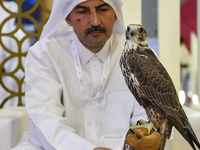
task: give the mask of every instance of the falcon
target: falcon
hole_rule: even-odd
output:
[[[173,125],[191,146],[195,150],[194,142],[200,150],[200,144],[197,138],[179,101],[177,93],[173,83],[167,71],[158,59],[154,51],[147,45],[146,38],[147,34],[145,29],[142,25],[136,24],[131,24],[127,26],[126,35],[126,40],[125,44],[120,60],[120,66],[127,85],[129,89],[134,96],[138,102],[145,110],[150,120],[149,122],[155,126],[157,130],[161,135],[161,141],[160,150],[164,150],[166,139],[169,139],[172,129]],[[143,124],[140,126],[145,126],[143,121],[139,121]],[[131,129],[133,129],[137,126],[132,126]]]

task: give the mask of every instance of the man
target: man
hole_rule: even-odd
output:
[[[122,149],[124,140],[123,137],[126,133],[131,125],[141,118],[146,119],[146,115],[144,111],[135,100],[126,85],[119,67],[119,61],[124,42],[124,33],[125,31],[121,9],[122,4],[121,0],[63,0],[61,1],[55,0],[50,18],[42,33],[40,41],[30,48],[25,64],[26,76],[25,80],[28,87],[25,98],[27,111],[30,117],[30,131],[24,135],[21,144],[12,150],[21,149],[56,150],[99,150]],[[69,26],[73,26],[73,30],[71,32]],[[62,23],[63,19],[68,23]]]

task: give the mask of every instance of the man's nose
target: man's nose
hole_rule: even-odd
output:
[[[91,11],[89,18],[90,20],[90,25],[97,26],[99,25],[101,21],[100,22],[100,17],[98,13],[95,11]]]

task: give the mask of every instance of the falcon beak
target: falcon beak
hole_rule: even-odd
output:
[[[130,31],[130,35],[131,37],[137,35],[137,30],[135,28]]]

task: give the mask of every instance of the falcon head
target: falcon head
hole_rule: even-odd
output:
[[[126,35],[126,39],[131,41],[134,44],[142,46],[148,46],[148,43],[146,41],[147,33],[145,29],[142,25],[136,24],[131,24],[127,26]]]

